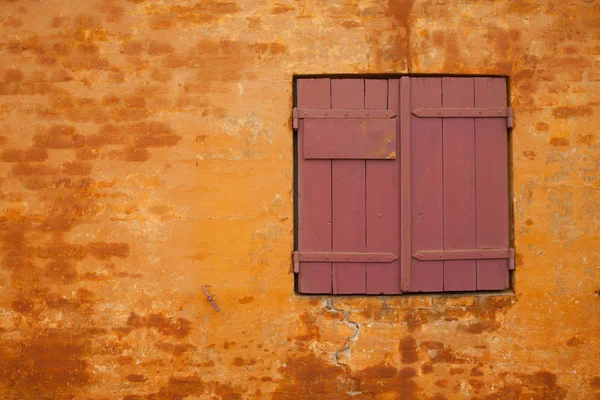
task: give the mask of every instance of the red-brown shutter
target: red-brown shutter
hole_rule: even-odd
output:
[[[422,78],[410,78],[411,179],[412,202],[411,225],[413,258],[408,276],[403,276],[403,290],[421,292],[499,290],[509,288],[509,259],[512,263],[513,252],[509,246],[507,121],[511,120],[510,111],[507,107],[506,82],[504,78],[465,77]]]
[[[398,120],[399,80],[357,79],[321,79],[298,79],[297,84],[297,108],[296,112],[298,136],[298,248],[295,254],[295,267],[298,272],[298,288],[301,293],[368,294],[400,294],[399,229],[399,159]]]
[[[495,290],[507,288],[512,250],[508,248],[508,200],[507,123],[511,119],[506,104],[506,82],[503,78],[403,77],[399,79],[297,79],[297,107],[294,111],[294,124],[298,131],[297,153],[298,217],[297,250],[294,255],[294,268],[298,275],[298,288],[301,293],[369,294],[398,294],[402,292],[426,292]]]

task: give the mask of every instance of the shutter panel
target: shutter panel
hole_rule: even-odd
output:
[[[398,107],[398,82],[391,84],[386,80],[342,79],[299,79],[297,83],[298,153],[298,248],[295,254],[295,267],[298,273],[298,288],[301,293],[372,294],[400,294],[399,229],[399,170],[396,109],[391,111],[388,106],[388,97],[394,97],[389,106]],[[325,108],[332,110],[326,113],[317,110]]]
[[[413,255],[410,276],[403,277],[412,292],[499,290],[509,288],[509,260],[513,255],[512,249],[508,249],[508,189],[507,118],[511,115],[506,106],[506,81],[502,78],[468,78],[446,77],[442,78],[411,78],[411,129],[412,251]]]

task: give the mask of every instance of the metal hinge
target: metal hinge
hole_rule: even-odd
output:
[[[455,260],[469,260],[492,259],[509,259],[509,269],[512,270],[515,268],[514,257],[514,249],[510,248],[508,249],[480,249],[458,250],[424,250],[413,254],[413,258],[423,261]]]
[[[293,121],[293,129],[298,129],[298,110],[295,106],[293,109],[293,115],[292,113]]]
[[[390,263],[398,259],[397,255],[390,253],[369,253],[347,252],[300,252],[296,251],[293,255],[294,267],[294,272],[299,273],[299,262],[322,262],[345,263]]]
[[[425,108],[418,108],[412,111],[412,114],[420,118],[503,118],[507,118],[507,128],[512,129],[513,125],[513,110],[511,106],[503,108]]]
[[[298,129],[298,123],[299,119],[385,119],[394,118],[397,114],[394,112],[389,110],[371,109],[360,110],[352,109],[299,109],[294,106],[292,115],[293,121],[293,129]]]
[[[300,261],[298,256],[298,252],[294,252],[293,255],[293,261],[294,269],[294,273],[299,273],[299,265]]]

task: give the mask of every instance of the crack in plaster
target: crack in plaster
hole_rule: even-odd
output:
[[[356,322],[349,320],[349,312],[345,310],[340,308],[336,308],[332,299],[329,299],[326,301],[325,308],[327,311],[340,313],[343,318],[343,322],[347,325],[355,329],[354,333],[347,337],[344,343],[344,347],[333,354],[333,361],[336,366],[342,366],[346,371],[348,367],[347,364],[339,362],[340,355],[350,356],[350,341],[357,341],[360,331],[360,325]]]

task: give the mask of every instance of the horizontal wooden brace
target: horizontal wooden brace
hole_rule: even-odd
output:
[[[411,112],[418,117],[425,118],[431,117],[440,118],[494,118],[509,117],[509,108],[417,108]]]
[[[412,111],[412,114],[421,118],[507,118],[507,128],[513,128],[513,112],[512,107],[506,107],[504,108],[418,108]]]
[[[301,119],[386,119],[393,118],[397,115],[395,112],[388,110],[375,109],[371,110],[367,109],[366,110],[346,109],[305,109],[293,108],[293,128],[298,130],[298,120]]]
[[[294,262],[294,272],[299,273],[299,262],[322,262],[345,263],[390,263],[398,259],[398,256],[391,253],[367,253],[345,252],[294,252],[293,260]]]
[[[509,259],[509,269],[514,269],[514,249],[476,249],[474,250],[424,250],[413,254],[413,257],[422,261],[447,260],[467,260],[490,259]]]

